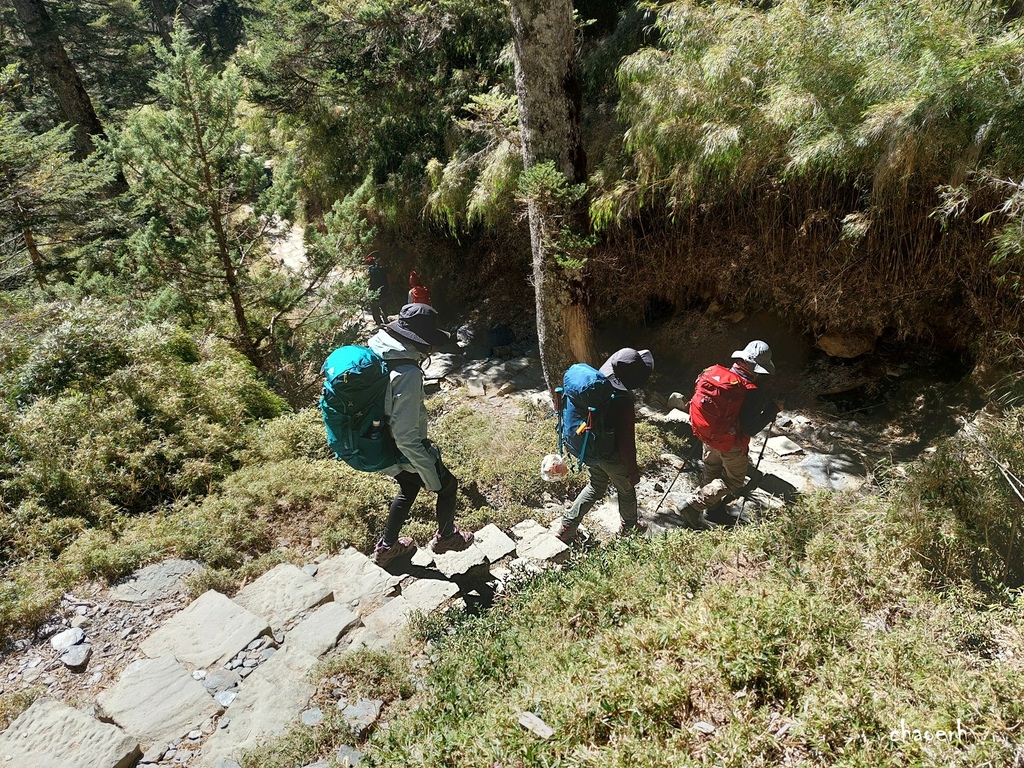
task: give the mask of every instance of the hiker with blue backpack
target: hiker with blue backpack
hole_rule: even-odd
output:
[[[589,470],[589,481],[564,516],[557,537],[566,544],[576,540],[581,520],[605,494],[610,484],[616,488],[621,522],[620,533],[643,532],[647,524],[638,517],[636,487],[640,480],[636,456],[634,399],[630,392],[646,384],[655,368],[651,351],[623,348],[611,355],[598,371],[586,364],[572,365],[564,375],[562,388],[556,391],[561,402],[555,404],[559,414],[559,434],[560,450],[564,448],[577,459],[579,468],[586,464]]]
[[[428,438],[428,421],[424,398],[423,374],[420,365],[434,347],[449,343],[450,335],[437,327],[437,313],[431,306],[416,303],[403,306],[397,319],[384,327],[369,339],[367,347],[346,346],[334,351],[324,365],[325,385],[320,404],[331,449],[338,458],[363,471],[380,471],[395,478],[400,488],[390,507],[385,529],[372,554],[378,566],[412,555],[418,548],[411,538],[399,534],[422,487],[437,493],[436,511],[437,531],[431,545],[435,554],[466,549],[474,539],[473,533],[461,531],[454,523],[458,482],[441,460],[440,450]]]

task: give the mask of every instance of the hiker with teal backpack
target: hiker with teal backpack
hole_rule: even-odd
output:
[[[572,365],[565,373],[558,403],[560,450],[565,449],[576,458],[580,469],[585,465],[589,468],[589,481],[564,516],[557,537],[566,544],[575,540],[581,520],[605,494],[610,484],[616,488],[621,522],[620,533],[643,532],[647,526],[638,516],[636,489],[640,476],[636,456],[634,400],[630,392],[646,384],[655,367],[651,351],[623,348],[614,353],[598,370],[584,364]]]
[[[397,320],[385,326],[369,339],[367,347],[342,347],[331,354],[324,366],[326,380],[321,405],[330,447],[338,458],[363,471],[380,471],[395,478],[400,490],[391,505],[383,534],[375,546],[374,559],[381,566],[400,558],[411,556],[418,549],[412,539],[399,534],[422,487],[437,493],[436,513],[437,531],[431,544],[435,554],[465,549],[473,540],[473,533],[461,531],[454,523],[458,482],[442,461],[439,449],[427,437],[427,413],[424,401],[423,373],[419,365],[434,347],[449,343],[449,334],[437,328],[437,313],[432,307],[421,304],[404,305]]]

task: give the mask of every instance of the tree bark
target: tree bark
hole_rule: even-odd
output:
[[[57,28],[41,0],[12,0],[25,32],[37,53],[47,79],[54,93],[62,118],[74,127],[74,157],[80,160],[91,154],[95,148],[93,137],[105,135],[102,126],[96,114],[89,96],[62,43]]]
[[[552,162],[572,185],[586,179],[586,160],[582,145],[579,121],[581,94],[575,69],[575,33],[571,0],[510,0],[514,42],[516,82],[524,167],[528,169],[540,163]],[[532,200],[528,205],[531,239],[539,348],[544,375],[550,391],[560,385],[563,371],[574,362],[594,362],[592,326],[578,286],[557,262],[550,245],[558,236],[559,222]]]
[[[171,29],[173,24],[173,16],[167,4],[164,0],[146,0],[145,5],[149,10],[155,24],[158,32],[165,46],[169,49],[172,45],[171,34]],[[171,25],[167,24],[168,20],[172,21]]]

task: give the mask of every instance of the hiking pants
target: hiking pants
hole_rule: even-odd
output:
[[[402,527],[408,519],[411,508],[420,491],[424,486],[423,480],[417,472],[402,471],[395,478],[401,488],[390,507],[383,539],[388,546],[397,542]],[[458,481],[438,457],[436,465],[442,488],[437,492],[436,513],[438,531],[442,537],[453,534],[456,509],[456,500]]]
[[[616,457],[589,466],[589,483],[580,493],[571,507],[563,517],[563,524],[570,528],[578,527],[583,518],[605,494],[610,483],[617,489],[618,503],[620,518],[627,525],[635,524],[637,520],[637,501],[636,490],[629,478],[628,470],[620,459]]]
[[[705,445],[703,449],[703,481],[705,485],[716,479],[722,479],[731,493],[736,494],[746,485],[746,475],[749,463],[749,445],[738,446],[728,451],[720,451],[709,447]]]

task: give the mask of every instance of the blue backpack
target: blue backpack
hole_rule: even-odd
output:
[[[570,367],[564,374],[562,387],[555,390],[557,395],[559,450],[560,455],[566,450],[577,459],[577,470],[581,470],[584,464],[591,464],[613,457],[617,452],[613,427],[609,422],[609,405],[616,396],[613,385],[602,373],[587,364],[579,363]]]
[[[325,382],[319,404],[326,430],[328,445],[337,458],[344,461],[357,470],[371,472],[393,466],[402,458],[385,420],[385,399],[390,377],[387,363],[369,348],[357,346],[344,346],[331,353],[321,369]]]

